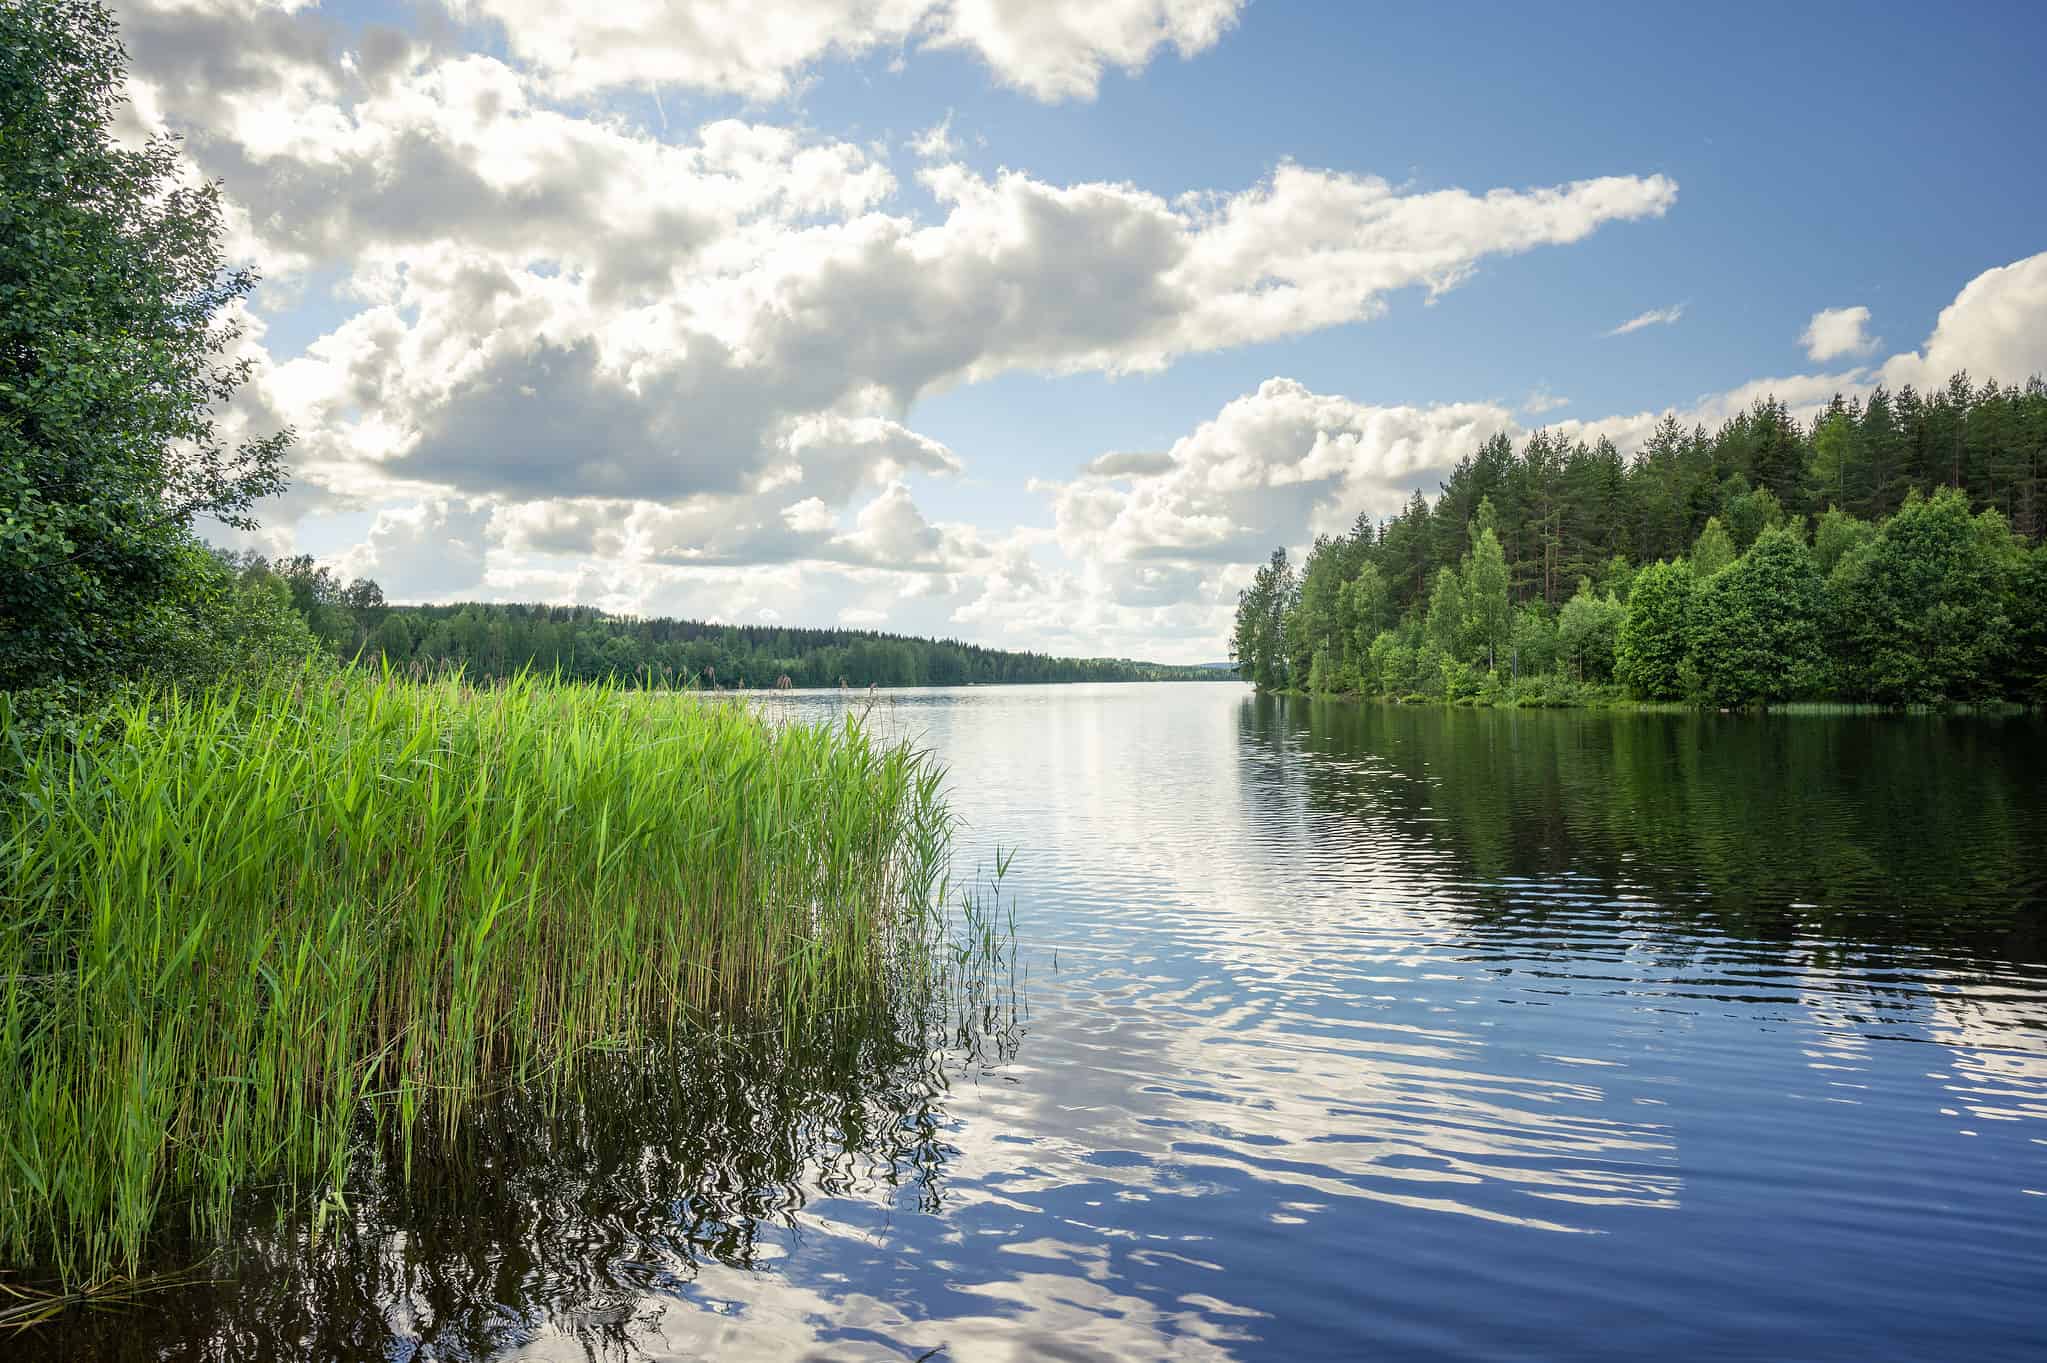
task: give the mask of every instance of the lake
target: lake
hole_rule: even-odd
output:
[[[1015,912],[1015,985],[937,1049],[859,1037],[802,1051],[744,1045],[667,1066],[598,1065],[578,1105],[503,1095],[450,1150],[409,1172],[365,1159],[344,1212],[253,1222],[218,1282],[2,1344],[0,1354],[125,1358],[1202,1360],[1418,1358],[2038,1359],[2047,1351],[2047,731],[2040,717],[1734,716],[1406,709],[1255,697],[1234,683],[903,691],[884,696],[871,722],[932,747],[953,772],[962,871],[1015,848],[1000,894]],[[834,693],[766,701],[778,714],[832,715],[849,703]]]

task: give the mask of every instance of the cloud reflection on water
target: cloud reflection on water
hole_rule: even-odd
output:
[[[2047,1131],[2047,1013],[2038,930],[2044,869],[2027,859],[2044,809],[2022,775],[2043,750],[2037,730],[1616,716],[1484,715],[1274,704],[1229,688],[1178,686],[909,692],[871,714],[881,731],[926,740],[953,769],[966,866],[1011,846],[1025,979],[1017,1032],[973,1059],[878,1050],[847,1066],[702,1074],[671,1094],[623,1091],[539,1150],[430,1195],[366,1185],[350,1232],[321,1246],[292,1231],[246,1245],[255,1271],[156,1337],[210,1340],[192,1358],[291,1357],[290,1330],[399,1358],[666,1359],[1037,1359],[1230,1360],[1526,1351],[1613,1357],[1759,1352],[1816,1357],[1971,1343],[1988,1357],[2036,1317],[2047,1254],[2040,1162]],[[845,700],[801,695],[772,702],[785,714],[831,713]],[[1922,799],[1871,799],[1915,779]],[[1953,759],[1924,772],[1929,743]]]

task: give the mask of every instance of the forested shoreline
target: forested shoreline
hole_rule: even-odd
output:
[[[501,681],[524,672],[661,687],[743,688],[774,687],[782,677],[798,688],[1235,679],[1228,669],[1157,664],[1125,659],[1071,658],[869,630],[728,624],[674,618],[620,616],[589,607],[470,602],[436,605],[389,605],[378,583],[361,577],[347,582],[309,555],[270,560],[257,553],[218,555],[242,596],[263,596],[289,608],[336,658],[434,672],[459,669],[472,680]]]
[[[1936,393],[1876,388],[1866,399],[1837,397],[1807,425],[1770,397],[1711,432],[1667,417],[1631,459],[1606,438],[1590,444],[1539,430],[1520,447],[1498,435],[1458,463],[1433,503],[1416,490],[1403,512],[1382,522],[1361,515],[1347,535],[1318,537],[1299,570],[1280,548],[1239,597],[1230,655],[1260,690],[1478,704],[1578,704],[1630,699],[1736,707],[1796,700],[1837,700],[1888,705],[2047,701],[2047,499],[2047,383],[2003,388],[1958,374]]]

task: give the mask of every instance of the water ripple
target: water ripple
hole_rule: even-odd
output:
[[[1231,686],[988,688],[900,694],[868,720],[931,745],[951,767],[967,864],[1012,848],[1023,1021],[1001,1048],[890,1059],[854,1076],[708,1070],[678,1088],[627,1084],[579,1117],[511,1120],[501,1163],[457,1188],[369,1195],[338,1249],[295,1240],[252,1248],[257,1270],[155,1326],[90,1337],[98,1357],[320,1357],[290,1341],[342,1340],[393,1359],[1301,1359],[1388,1357],[2035,1358],[2047,1312],[2047,860],[2047,733],[2039,720],[1498,714],[1272,702]],[[774,701],[787,714],[834,713],[846,699],[803,694]]]

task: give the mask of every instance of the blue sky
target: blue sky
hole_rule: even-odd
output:
[[[288,420],[301,432],[298,485],[260,537],[377,577],[395,599],[576,599],[618,610],[885,627],[1069,652],[1219,657],[1233,594],[1264,549],[1396,504],[1492,431],[1559,423],[1627,443],[1664,409],[1711,421],[1764,385],[1797,403],[1961,364],[2014,381],[2047,366],[2047,181],[2031,166],[2047,20],[2038,6],[1381,6],[1250,0],[859,0],[820,16],[794,1],[617,4],[562,16],[538,0],[451,0],[450,7],[153,0],[125,8],[139,124],[186,131],[193,159],[248,213],[237,244],[266,268],[256,423]],[[1161,455],[1135,477],[1081,471],[1111,451]],[[1831,348],[1800,341],[1826,309],[1868,309],[1837,321]]]
[[[1592,175],[1663,172],[1681,184],[1679,203],[1663,221],[1613,228],[1585,246],[1503,260],[1432,306],[1402,297],[1385,320],[1184,361],[1167,375],[1134,383],[1014,380],[933,404],[924,425],[945,438],[998,438],[1053,402],[1079,402],[1094,420],[1057,448],[1082,459],[1107,446],[1162,446],[1187,427],[1183,417],[1276,373],[1370,402],[1441,402],[1489,396],[1515,402],[1538,386],[1573,399],[1560,413],[1588,416],[1673,405],[1805,364],[1797,338],[1813,311],[1846,303],[1870,305],[1900,342],[1917,342],[1967,279],[2047,247],[2047,176],[2028,171],[2019,142],[2041,119],[2039,76],[2020,52],[2047,44],[2047,7],[1983,7],[1961,16],[1908,6],[1551,7],[1476,5],[1449,22],[1438,7],[1258,2],[1229,39],[1194,61],[1161,60],[1136,79],[1111,78],[1096,104],[1052,106],[972,88],[973,70],[907,71],[892,92],[912,124],[957,105],[956,123],[989,139],[975,164],[1026,166],[1060,179],[1129,179],[1158,191],[1248,184],[1285,158],[1435,187],[1551,184]],[[819,121],[872,120],[875,85],[826,80],[806,104]],[[1681,323],[1611,339],[1604,332],[1647,309],[1684,304]],[[991,397],[1001,405],[994,432],[978,422]],[[1029,468],[1028,440],[1016,439],[1009,457]]]

